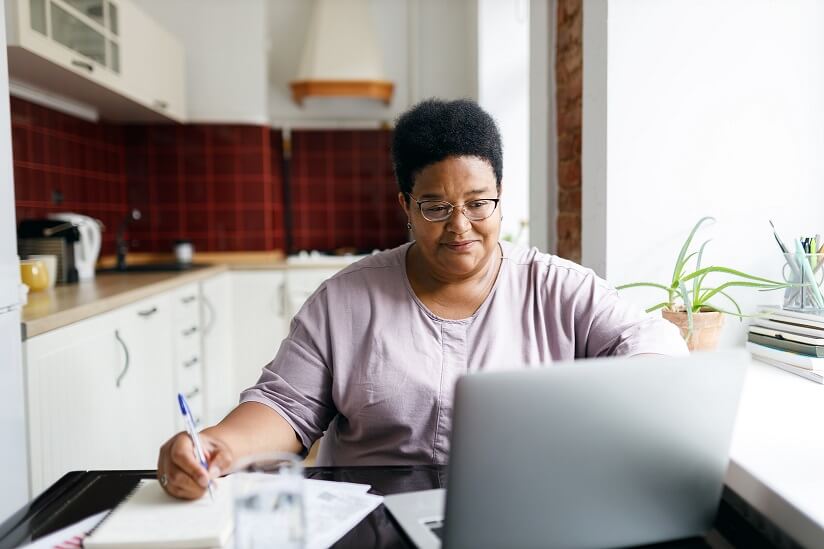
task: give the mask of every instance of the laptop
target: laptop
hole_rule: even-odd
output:
[[[384,504],[410,539],[420,548],[470,548],[535,547],[592,548],[632,546],[700,536],[711,530],[721,497],[736,413],[749,359],[747,351],[739,350],[671,357],[608,358],[553,364],[545,368],[466,375],[457,382],[447,490],[430,490],[385,496]]]

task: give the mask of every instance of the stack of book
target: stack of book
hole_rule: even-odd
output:
[[[748,332],[748,349],[756,359],[820,383],[824,383],[824,315],[785,310],[777,307],[764,307],[759,316],[753,319]]]

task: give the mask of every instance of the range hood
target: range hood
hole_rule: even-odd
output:
[[[351,97],[377,100],[389,105],[395,85],[386,79],[383,69],[383,62],[367,0],[316,0],[302,55],[298,76],[290,84],[293,100],[301,106],[306,97]]]

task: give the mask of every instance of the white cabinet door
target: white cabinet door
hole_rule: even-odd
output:
[[[121,34],[123,62],[123,87],[137,99],[154,110],[178,121],[183,121],[185,114],[185,77],[186,73],[184,49],[175,37],[159,25],[134,4],[121,1],[122,21],[124,22]]]
[[[110,89],[115,89],[121,84],[119,36],[112,30],[117,28],[117,4],[122,0],[101,0],[86,2],[89,11],[71,0],[9,0],[5,3],[8,35],[8,45],[13,47],[9,54],[11,76],[38,84],[47,76],[49,65],[38,61],[43,60],[49,62],[53,68],[50,76],[75,74]],[[88,13],[98,13],[99,17],[92,16]],[[64,90],[54,89],[58,93]]]
[[[322,283],[340,270],[340,267],[290,267],[286,272],[287,279],[286,283],[287,293],[287,316],[289,320],[294,317],[308,298],[313,294]]]
[[[262,368],[272,360],[288,330],[285,279],[283,271],[236,271],[231,273],[234,303],[233,311],[234,377],[236,394],[254,384],[258,379]]]
[[[150,469],[156,467],[157,453],[160,445],[175,432],[175,419],[178,412],[172,365],[172,350],[171,309],[168,294],[163,294],[125,307],[119,311],[119,335],[129,352],[130,365],[120,383],[117,409],[120,414],[121,427],[130,434],[121,463],[121,467],[133,469]]]
[[[259,377],[262,368],[273,359],[282,341],[288,334],[291,320],[306,300],[325,280],[339,271],[341,267],[290,267],[283,271],[232,271],[232,278],[234,306],[233,331],[235,387],[239,392],[255,383]]]
[[[205,396],[205,425],[214,425],[238,404],[238,395],[234,378],[233,331],[232,273],[223,273],[204,281],[200,285],[201,299],[203,376]]]
[[[122,454],[132,437],[122,424],[125,414],[122,405],[122,391],[118,384],[127,369],[127,359],[120,342],[116,314],[109,312],[27,340],[24,344],[26,362],[27,408],[29,419],[29,442],[32,497],[37,495],[67,472],[76,470],[120,468]]]

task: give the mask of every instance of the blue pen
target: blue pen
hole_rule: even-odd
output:
[[[183,394],[178,393],[178,400],[181,412],[183,416],[186,429],[193,443],[195,451],[195,456],[208,474],[208,465],[199,438],[191,412],[187,402]],[[207,488],[211,499],[214,499],[212,490],[211,481],[209,481]]]

